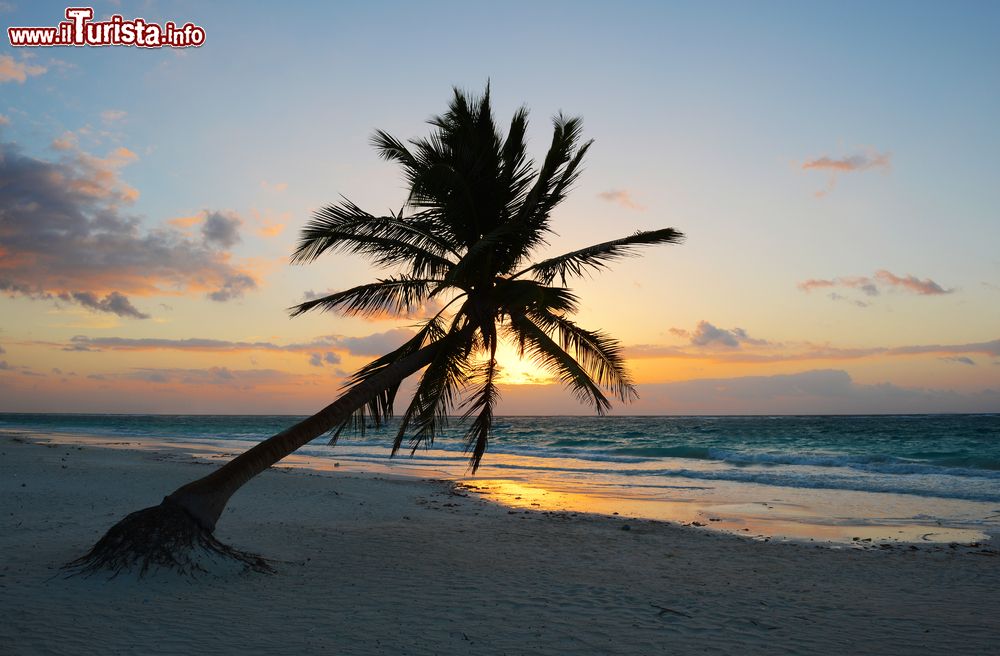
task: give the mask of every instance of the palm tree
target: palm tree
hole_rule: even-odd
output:
[[[640,246],[681,242],[683,235],[672,228],[644,231],[532,263],[528,258],[547,242],[552,211],[561,203],[580,172],[581,164],[592,142],[581,142],[581,119],[555,116],[552,143],[539,169],[526,153],[527,109],[515,111],[505,138],[494,123],[488,87],[480,99],[456,90],[447,112],[430,120],[432,135],[405,143],[380,130],[371,139],[382,158],[401,165],[410,189],[405,209],[385,216],[372,215],[347,200],[319,209],[305,227],[291,261],[305,264],[328,252],[356,253],[392,273],[370,283],[311,300],[291,308],[292,317],[317,309],[361,316],[406,312],[434,300],[442,309],[421,323],[415,335],[397,349],[365,365],[350,378],[341,397],[321,411],[257,445],[214,472],[173,492],[158,506],[133,513],[110,530],[89,553],[69,565],[80,571],[171,566],[184,570],[199,569],[192,546],[237,559],[256,569],[268,568],[263,559],[221,545],[211,534],[230,497],[246,482],[312,440],[332,430],[334,441],[346,427],[363,430],[367,422],[379,426],[390,417],[400,382],[422,370],[415,392],[400,419],[392,450],[395,455],[408,437],[411,449],[432,442],[455,409],[467,420],[466,446],[475,473],[491,439],[495,407],[499,399],[497,348],[499,340],[510,340],[521,354],[555,375],[600,415],[612,408],[609,396],[626,403],[637,397],[618,342],[603,331],[583,329],[571,318],[578,308],[578,297],[566,286],[569,279],[602,269]]]

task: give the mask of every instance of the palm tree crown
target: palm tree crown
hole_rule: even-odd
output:
[[[430,120],[432,135],[405,143],[380,130],[371,139],[382,158],[401,164],[410,189],[405,209],[383,216],[372,215],[346,199],[318,210],[303,230],[292,262],[309,263],[328,251],[354,252],[393,273],[377,281],[307,301],[290,309],[293,316],[319,308],[368,317],[392,312],[402,315],[435,299],[444,307],[421,323],[415,335],[399,348],[365,365],[350,377],[346,386],[354,387],[424,347],[436,344],[435,356],[422,372],[413,397],[401,418],[393,446],[394,455],[408,435],[412,449],[434,440],[453,410],[460,409],[469,423],[465,437],[473,471],[477,470],[491,435],[495,407],[499,399],[497,351],[498,339],[512,340],[519,352],[561,379],[582,400],[604,415],[611,407],[608,394],[626,403],[637,396],[618,341],[602,331],[582,329],[570,317],[577,311],[578,297],[566,286],[568,279],[604,268],[614,259],[633,253],[637,246],[681,242],[683,234],[671,228],[645,231],[532,263],[529,257],[546,243],[552,210],[561,203],[575,180],[591,141],[580,143],[582,120],[556,115],[551,145],[539,169],[526,153],[527,109],[516,111],[505,138],[493,120],[488,87],[480,99],[456,90],[447,112]],[[334,431],[334,439],[348,426],[362,431],[367,421],[380,425],[391,415],[401,380],[372,398]]]

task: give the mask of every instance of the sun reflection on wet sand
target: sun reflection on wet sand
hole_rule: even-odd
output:
[[[624,518],[662,521],[727,532],[762,540],[777,539],[826,542],[866,545],[873,542],[966,543],[990,539],[987,534],[975,529],[927,525],[886,518],[872,518],[870,523],[842,522],[826,517],[805,505],[778,501],[745,503],[721,503],[681,498],[667,499],[641,494],[633,496],[625,492],[618,496],[549,488],[506,479],[463,479],[463,487],[493,501],[512,508],[547,512],[596,514],[618,516]]]

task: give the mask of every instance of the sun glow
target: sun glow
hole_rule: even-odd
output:
[[[519,356],[516,347],[508,343],[502,342],[498,345],[497,358],[501,368],[498,379],[500,383],[508,385],[525,385],[550,384],[558,382],[556,378],[545,370],[535,365],[528,356],[523,357]]]

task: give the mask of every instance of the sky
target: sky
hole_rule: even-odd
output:
[[[346,197],[376,214],[400,209],[407,194],[398,168],[379,159],[368,141],[376,128],[407,139],[428,134],[427,119],[445,109],[453,87],[480,92],[489,81],[499,124],[523,104],[532,111],[528,139],[536,158],[543,156],[556,112],[583,116],[585,136],[595,139],[581,179],[554,217],[548,256],[643,229],[674,227],[688,235],[684,244],[655,247],[575,285],[581,299],[580,324],[607,331],[622,341],[641,399],[616,414],[718,414],[1000,412],[1000,194],[996,160],[1000,147],[1000,4],[991,2],[506,2],[361,2],[355,3],[123,2],[94,3],[95,16],[195,24],[205,28],[205,44],[194,48],[78,47],[16,48],[0,42],[0,412],[311,413],[335,399],[347,374],[405,340],[416,317],[374,321],[318,313],[290,319],[287,308],[315,293],[352,287],[385,274],[348,255],[329,256],[305,266],[288,264],[299,231],[315,209]],[[563,387],[506,349],[501,414],[587,414]],[[3,0],[0,24],[8,26],[56,26],[65,4]]]

